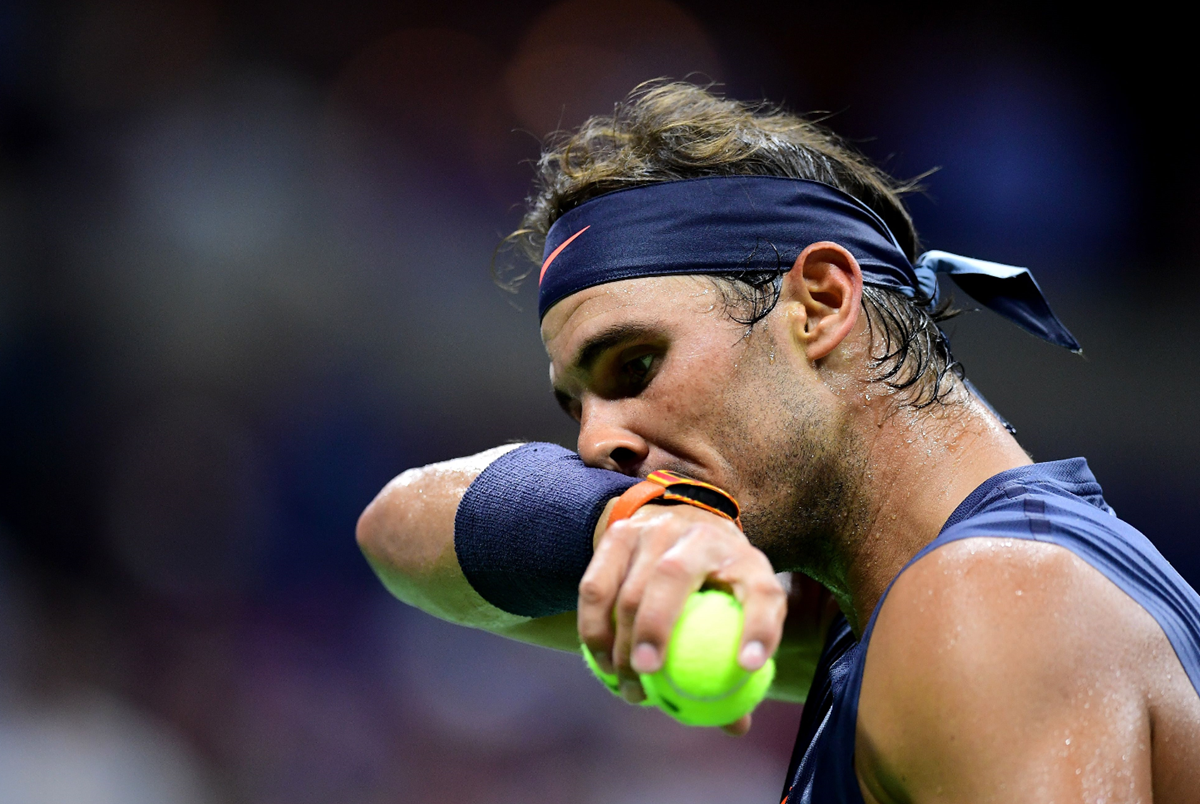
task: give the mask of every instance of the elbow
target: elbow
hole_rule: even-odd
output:
[[[356,543],[363,554],[369,561],[378,548],[380,511],[379,498],[385,492],[381,492],[363,511],[358,518],[355,530]]]
[[[377,575],[390,588],[407,579],[411,581],[425,576],[435,569],[443,546],[437,537],[440,531],[437,520],[438,506],[429,503],[438,499],[437,491],[428,487],[426,474],[420,469],[410,469],[388,483],[361,513],[356,526],[356,540],[359,548]]]
[[[383,488],[360,515],[356,527],[357,544],[374,573],[391,594],[402,601],[442,617],[439,601],[439,588],[444,584],[447,556],[453,557],[452,536],[447,546],[438,490],[427,483],[428,475],[420,469],[413,469],[400,475]]]
[[[399,494],[398,483],[404,478],[403,474],[386,485],[367,506],[359,516],[355,531],[357,545],[364,556],[373,567],[389,564],[395,558],[396,538],[398,534],[398,519],[404,515],[404,501],[398,498]]]

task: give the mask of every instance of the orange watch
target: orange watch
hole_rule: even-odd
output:
[[[649,474],[645,480],[627,489],[618,499],[609,515],[608,524],[630,517],[645,504],[654,501],[685,504],[700,508],[728,519],[741,528],[739,504],[731,495],[718,487],[666,470],[657,470]]]

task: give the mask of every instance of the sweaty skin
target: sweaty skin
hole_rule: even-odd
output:
[[[884,603],[869,647],[857,723],[856,766],[867,804],[898,804],[909,801],[1195,802],[1200,788],[1200,702],[1165,635],[1150,614],[1096,570],[1065,548],[1031,541],[977,538],[942,545],[903,574]]]
[[[596,553],[582,584],[577,621],[580,636],[628,681],[660,663],[662,646],[687,593],[707,582],[732,588],[748,609],[742,664],[756,667],[778,644],[780,665],[793,667],[796,683],[782,697],[803,698],[829,611],[806,579],[794,584],[785,628],[785,592],[774,573],[787,571],[822,583],[858,635],[885,589],[909,559],[934,538],[953,510],[985,479],[1030,460],[1010,434],[959,385],[943,404],[913,411],[870,378],[871,334],[861,310],[861,273],[852,255],[834,243],[817,243],[803,251],[784,280],[780,303],[751,331],[728,320],[715,284],[697,277],[640,278],[589,288],[554,305],[542,323],[556,397],[580,425],[578,451],[587,464],[641,476],[655,469],[672,469],[726,488],[742,503],[745,538],[729,523],[694,509],[644,509],[626,523],[597,530]],[[874,803],[1012,801],[1188,802],[1200,787],[1200,702],[1154,619],[1097,572],[1063,549],[1033,542],[971,539],[941,547],[910,568],[887,596],[869,647],[860,699],[855,764],[864,800]],[[453,561],[453,510],[473,471],[428,468],[384,491],[360,522],[359,540],[386,583],[401,597],[449,619],[544,644],[571,647],[573,616],[527,621],[492,611],[470,591]]]

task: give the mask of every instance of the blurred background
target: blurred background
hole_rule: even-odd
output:
[[[662,76],[717,82],[726,94],[827,114],[829,124],[901,178],[940,167],[910,204],[927,246],[1033,267],[1060,315],[1085,345],[1085,359],[1062,353],[981,312],[950,325],[958,356],[1038,460],[1087,455],[1116,509],[1145,532],[1195,585],[1200,579],[1196,494],[1200,163],[1186,115],[1195,72],[1171,32],[1187,28],[1148,14],[1090,22],[1002,4],[715,3],[659,0],[374,2],[0,0],[0,802],[313,804],[391,802],[776,802],[800,709],[768,704],[745,740],[685,728],[612,700],[574,659],[446,625],[388,598],[353,544],[355,517],[386,481],[405,468],[522,438],[574,443],[572,428],[549,396],[532,292],[510,297],[491,284],[488,262],[501,237],[516,226],[541,137],[610,107],[639,81]]]

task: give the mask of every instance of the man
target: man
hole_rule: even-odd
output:
[[[894,183],[823,131],[787,114],[723,100],[693,86],[665,84],[641,89],[608,118],[596,118],[542,156],[537,193],[519,236],[540,253],[539,304],[554,393],[579,426],[578,458],[550,445],[516,445],[402,474],[370,505],[359,523],[359,542],[381,578],[397,597],[445,619],[547,646],[575,650],[582,638],[604,669],[615,669],[628,700],[641,699],[636,673],[656,670],[686,595],[704,585],[729,588],[745,606],[740,662],[749,671],[776,656],[775,697],[808,701],[783,795],[794,802],[1186,802],[1200,800],[1200,599],[1139,533],[1112,515],[1083,459],[1034,465],[1001,420],[964,380],[937,325],[947,306],[938,300],[936,273],[948,273],[976,299],[1043,339],[1078,350],[1026,271],[935,252],[917,258],[917,238]],[[644,504],[653,471],[666,469],[722,489],[741,503],[742,532],[720,498],[698,505]],[[617,501],[633,514],[608,526]],[[747,718],[726,727],[737,734],[750,726]],[[793,573],[787,590],[775,573]]]

